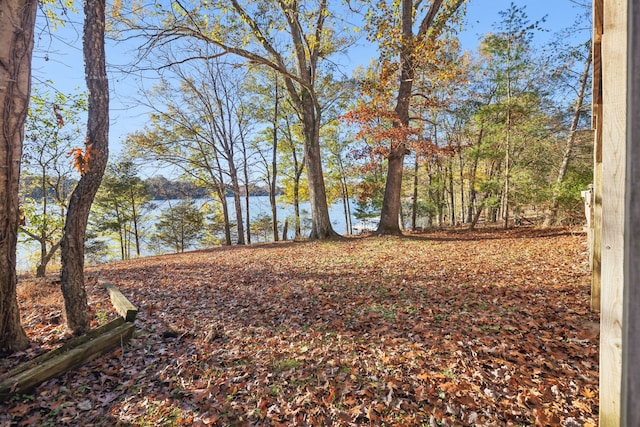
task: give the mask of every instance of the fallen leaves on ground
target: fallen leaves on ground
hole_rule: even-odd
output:
[[[70,373],[39,386],[32,395],[22,395],[0,405],[1,425],[105,425],[285,426],[368,425],[425,426],[544,425],[597,426],[598,364],[597,316],[589,311],[589,277],[584,233],[568,229],[484,230],[474,232],[450,230],[403,237],[350,238],[326,242],[293,242],[225,248],[105,264],[91,268],[87,275],[113,283],[139,308],[138,329],[130,343]],[[107,300],[106,291],[91,288],[91,292]],[[31,316],[28,304],[23,304],[23,319]],[[37,329],[29,329],[31,340],[39,340]]]

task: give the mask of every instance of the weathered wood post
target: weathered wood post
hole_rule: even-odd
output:
[[[640,426],[640,367],[638,363],[640,351],[640,73],[640,6],[636,0],[628,0],[628,45],[629,71],[627,83],[627,123],[626,156],[627,161],[626,182],[627,186],[625,212],[626,216],[625,227],[625,287],[623,297],[624,304],[623,313],[622,356],[622,379],[621,426]]]
[[[601,220],[601,306],[600,355],[600,426],[640,426],[640,366],[637,362],[640,352],[640,76],[640,4],[635,0],[594,0],[594,49],[601,45],[601,98],[597,99],[599,73],[594,69],[594,121],[596,125],[596,158],[600,149],[603,161],[594,165],[596,174],[601,164],[601,185],[596,181],[596,208],[601,200],[602,210],[596,213],[596,218]],[[594,240],[600,234],[594,229]]]

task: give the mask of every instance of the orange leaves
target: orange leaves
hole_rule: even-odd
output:
[[[476,232],[448,230],[415,235],[410,239],[388,238],[346,239],[340,241],[225,248],[95,266],[98,275],[118,285],[142,310],[137,321],[140,332],[118,354],[111,354],[38,390],[33,402],[10,402],[7,411],[15,423],[43,424],[45,415],[50,423],[64,424],[62,417],[42,410],[62,400],[88,423],[99,423],[105,416],[135,425],[187,424],[196,425],[391,425],[402,426],[443,425],[597,425],[598,359],[597,336],[582,339],[580,324],[598,319],[584,307],[589,288],[583,285],[587,273],[575,258],[583,249],[583,234],[531,229],[501,231],[486,229]],[[42,339],[35,326],[28,331],[34,341]],[[51,334],[50,327],[40,319],[42,335]],[[170,328],[180,333],[171,337],[162,333]],[[21,307],[22,316],[30,316],[29,307]],[[0,412],[0,424],[9,418]],[[82,383],[83,393],[73,394]]]
[[[73,166],[81,175],[85,175],[89,171],[92,158],[95,154],[95,151],[92,144],[87,144],[85,151],[80,148],[75,148],[68,152],[67,154],[73,158]]]

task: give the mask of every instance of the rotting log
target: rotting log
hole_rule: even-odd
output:
[[[118,288],[104,281],[98,282],[103,285],[107,290],[109,292],[112,303],[119,315],[120,315],[128,322],[134,322],[137,315],[137,308],[122,294]]]
[[[110,323],[118,323],[118,325],[103,333],[91,339],[85,341],[81,344],[55,356],[45,358],[46,360],[38,365],[10,377],[0,383],[0,401],[4,401],[13,395],[27,392],[43,382],[55,377],[84,364],[130,339],[135,328],[135,324],[130,322],[124,322],[119,318]]]

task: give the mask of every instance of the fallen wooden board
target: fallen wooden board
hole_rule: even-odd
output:
[[[110,295],[111,300],[117,312],[128,322],[134,322],[137,315],[137,308],[122,294],[118,288],[104,281],[99,282],[106,288]]]
[[[118,324],[105,332],[83,342],[79,345],[64,352],[47,358],[38,365],[22,371],[8,378],[0,383],[0,402],[9,398],[13,395],[27,392],[36,386],[47,380],[62,374],[95,358],[130,339],[135,328],[135,324],[130,322],[124,322],[119,318],[110,323],[118,322]]]
[[[3,377],[9,378],[17,375],[22,372],[43,364],[50,359],[59,355],[66,353],[72,349],[105,333],[125,323],[125,319],[120,317],[112,321],[95,329],[90,331],[86,334],[75,338],[56,349],[50,351],[22,364],[13,369],[6,374],[1,376],[0,379]]]

